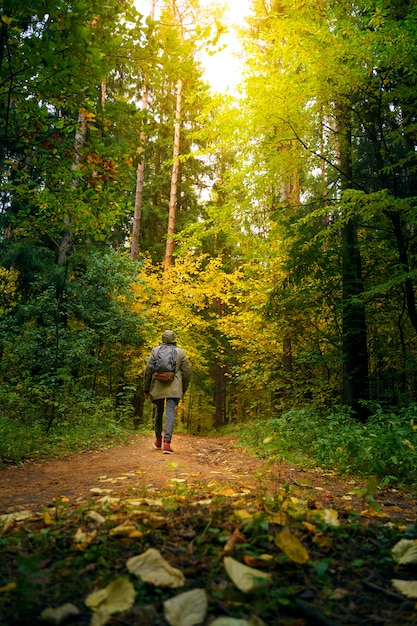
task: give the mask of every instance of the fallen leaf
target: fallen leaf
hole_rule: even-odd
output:
[[[393,547],[391,551],[397,563],[402,565],[409,564],[413,564],[417,563],[417,541],[415,540],[402,539]]]
[[[229,576],[238,589],[239,589],[245,593],[249,593],[263,587],[267,586],[272,580],[271,575],[260,570],[249,567],[248,566],[237,561],[231,557],[224,557],[224,566]]]
[[[104,517],[97,512],[97,511],[92,510],[87,512],[86,517],[86,518],[91,520],[95,522],[100,525],[104,523],[106,521]]]
[[[84,550],[93,543],[97,535],[97,529],[90,532],[84,531],[79,527],[73,539],[76,549],[80,550]]]
[[[309,553],[297,537],[287,530],[284,530],[275,536],[275,543],[286,555],[291,561],[301,565],[306,563],[309,559]]]
[[[330,549],[333,545],[333,541],[331,537],[327,536],[320,532],[313,537],[313,542],[320,547]]]
[[[281,511],[268,515],[268,522],[276,524],[282,526],[288,523],[288,517],[287,515],[284,511]]]
[[[227,541],[223,549],[224,555],[230,555],[233,553],[235,545],[238,543],[242,544],[243,543],[247,543],[247,538],[238,530],[240,529],[235,529],[232,534]]]
[[[94,611],[90,626],[103,626],[111,619],[111,615],[106,606],[107,605],[102,605],[95,611]]]
[[[117,536],[135,538],[133,537],[139,538],[143,536],[143,532],[141,532],[135,524],[129,521],[125,521],[124,523],[112,529],[110,529],[109,534],[111,536]]]
[[[43,518],[44,524],[48,526],[53,524],[53,520],[50,513],[48,509],[44,509],[42,512],[42,516]]]
[[[368,518],[387,518],[390,516],[387,514],[382,512],[375,509],[368,509],[361,511],[360,515],[363,517]]]
[[[344,598],[348,595],[349,595],[349,590],[347,589],[341,588],[338,588],[334,589],[330,596],[331,599],[336,600],[341,600]]]
[[[185,583],[185,578],[181,571],[171,566],[162,556],[158,550],[151,548],[142,554],[131,558],[125,563],[130,572],[139,577],[145,582],[157,586],[175,588],[182,587]]]
[[[17,587],[17,586],[16,582],[11,582],[0,588],[0,593],[7,593],[7,592],[15,590]]]
[[[409,581],[394,579],[392,579],[392,583],[395,589],[403,595],[413,600],[417,599],[417,581]]]
[[[146,521],[147,525],[154,529],[160,528],[166,525],[167,521],[165,517],[161,515],[151,514],[147,517]]]
[[[164,614],[165,618],[171,626],[193,626],[204,623],[208,606],[207,593],[202,589],[195,589],[181,594],[170,599],[163,603],[164,609]]]
[[[112,614],[128,610],[133,606],[136,594],[132,583],[125,578],[117,578],[104,588],[89,594],[85,600],[86,606],[94,611],[94,615],[90,626],[103,626],[109,619]]]
[[[234,513],[238,518],[242,520],[246,520],[252,518],[252,514],[246,510],[244,509],[241,509],[234,511]]]
[[[219,490],[219,494],[225,496],[233,496],[237,495],[235,490],[231,487],[224,486]]]
[[[315,534],[317,531],[317,527],[313,524],[310,523],[306,521],[303,521],[302,524],[310,533]]]
[[[71,617],[79,616],[80,612],[79,609],[74,605],[70,603],[67,603],[59,607],[53,608],[48,608],[42,611],[40,616],[42,620],[50,623],[59,625],[64,621]]]
[[[268,554],[263,554],[256,557],[249,555],[244,555],[243,559],[244,559],[246,565],[256,568],[257,567],[265,567],[273,560],[273,556]]]
[[[16,522],[25,521],[33,517],[33,512],[29,510],[16,511],[17,512],[0,515],[0,523],[2,526],[2,533],[7,532]]]
[[[338,513],[336,510],[325,508],[321,508],[313,511],[314,516],[319,518],[321,521],[330,526],[336,527],[340,525],[340,522],[338,518]]]

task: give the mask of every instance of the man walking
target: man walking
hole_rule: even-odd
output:
[[[163,454],[172,454],[171,444],[175,418],[175,409],[180,399],[185,393],[190,382],[191,370],[189,362],[184,350],[176,346],[176,334],[171,330],[165,330],[162,336],[162,344],[153,348],[146,365],[143,380],[144,397],[151,399],[154,404],[154,422],[155,438],[154,448],[159,449],[163,448]],[[166,403],[166,416],[163,443],[162,440],[162,426],[165,401]]]

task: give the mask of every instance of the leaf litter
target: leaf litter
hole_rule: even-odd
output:
[[[0,515],[0,625],[49,624],[105,625],[172,626],[283,626],[338,625],[417,624],[417,567],[415,518],[395,519],[364,502],[356,510],[349,499],[322,503],[318,497],[312,498],[310,484],[296,490],[287,483],[270,482],[267,489],[242,488],[233,483],[210,479],[193,485],[181,482],[140,494],[98,494],[80,505],[62,497],[40,510],[23,510]]]

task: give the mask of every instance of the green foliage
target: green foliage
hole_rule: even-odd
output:
[[[26,302],[13,302],[9,307],[8,314],[1,318],[1,351],[0,374],[5,401],[4,414],[30,423],[32,419],[43,422],[48,430],[56,419],[66,419],[72,415],[73,408],[83,396],[111,398],[114,406],[127,418],[132,410],[131,403],[136,387],[136,373],[130,370],[129,358],[142,342],[142,318],[132,310],[133,300],[132,281],[138,266],[115,251],[110,250],[104,253],[91,254],[86,259],[72,257],[72,268],[66,267],[68,275],[58,284],[50,281],[47,275],[38,274],[31,285],[31,295]]]
[[[82,398],[73,397],[71,405],[67,407],[65,417],[54,424],[49,433],[45,433],[45,426],[43,420],[36,421],[32,419],[30,423],[24,420],[10,419],[9,415],[12,410],[12,402],[21,403],[21,397],[16,393],[14,398],[0,389],[0,398],[3,409],[0,416],[0,465],[15,464],[26,460],[59,458],[68,454],[80,452],[84,450],[105,449],[127,441],[132,433],[132,424],[131,420],[120,419],[120,412],[115,409],[114,402],[108,399]],[[30,406],[21,407],[22,410],[30,411]]]
[[[365,424],[353,420],[348,409],[340,407],[332,413],[319,413],[313,409],[291,409],[278,418],[246,423],[239,432],[242,443],[257,451],[260,456],[277,456],[281,458],[287,457],[302,463],[313,464],[345,474],[376,476],[383,484],[394,483],[414,483],[417,469],[417,406],[413,404],[398,410],[376,407]]]

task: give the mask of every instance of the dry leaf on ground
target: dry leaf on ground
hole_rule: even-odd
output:
[[[182,587],[185,582],[185,578],[181,571],[171,566],[162,556],[158,550],[151,548],[142,554],[128,559],[126,564],[129,571],[143,580],[143,581],[156,586],[175,588]]]

